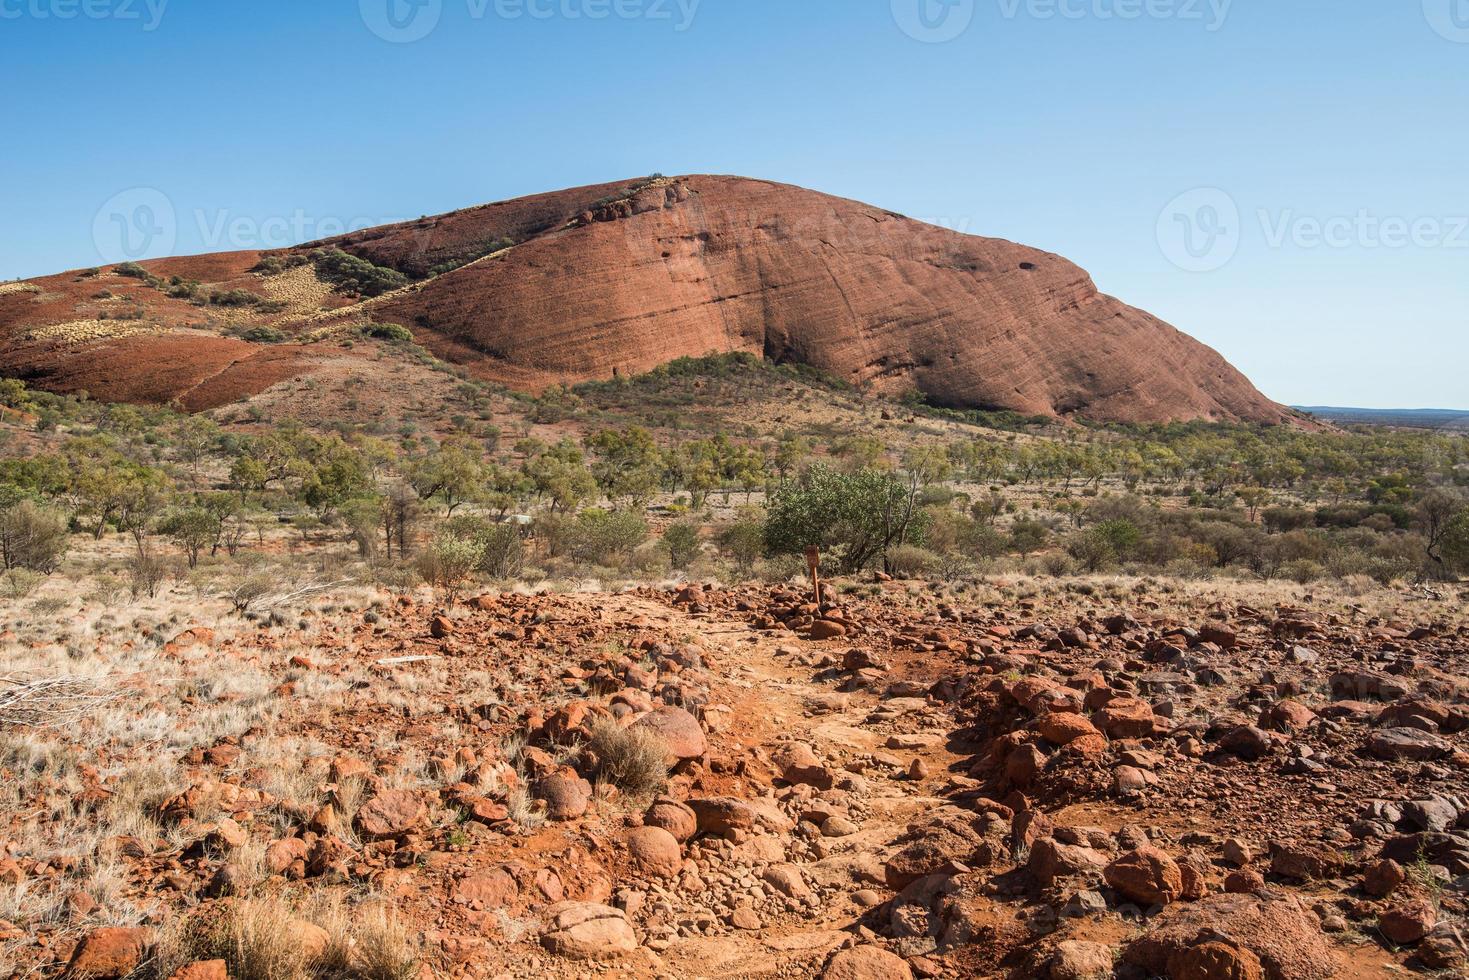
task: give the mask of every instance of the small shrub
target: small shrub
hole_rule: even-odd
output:
[[[134,262],[125,262],[113,268],[114,273],[120,276],[142,280],[147,280],[151,274],[140,265]]]
[[[378,266],[366,260],[337,249],[324,249],[311,254],[319,278],[335,287],[338,291],[368,297],[374,297],[406,285],[408,281],[407,277],[393,269]]]
[[[271,593],[272,585],[271,579],[263,574],[254,574],[236,582],[226,590],[225,597],[230,601],[235,614],[242,615],[248,613],[254,604]]]
[[[666,785],[671,754],[666,743],[661,737],[649,730],[637,727],[623,728],[614,721],[604,720],[594,724],[585,750],[595,758],[598,776],[625,791],[637,795],[651,795],[661,791]]]
[[[57,569],[69,546],[68,523],[64,515],[28,500],[22,500],[13,506],[0,511],[0,569],[23,569],[49,575]]]
[[[170,576],[171,568],[167,562],[152,556],[139,556],[129,560],[128,567],[130,590],[134,600],[144,596],[155,599],[161,586]]]
[[[1045,574],[1055,577],[1065,577],[1073,572],[1073,563],[1071,557],[1063,552],[1050,552],[1041,556],[1040,565]]]
[[[664,532],[663,543],[668,553],[670,562],[673,568],[679,570],[687,569],[700,552],[700,537],[699,528],[694,524],[680,523],[671,526]]]
[[[614,566],[620,563],[647,538],[648,526],[638,514],[590,509],[576,517],[570,544],[570,552],[573,558],[599,565]]]
[[[285,341],[289,335],[274,327],[268,326],[256,326],[248,329],[241,334],[242,339],[250,343],[267,344],[277,344]]]
[[[763,518],[756,510],[743,514],[734,522],[721,530],[718,540],[720,548],[735,564],[742,574],[749,575],[765,548],[765,535]]]
[[[901,545],[889,550],[886,563],[889,570],[896,577],[910,579],[920,579],[932,576],[942,563],[939,555],[925,548],[912,545]]]
[[[368,338],[382,340],[393,343],[409,343],[413,341],[414,337],[411,331],[402,325],[390,323],[369,323],[360,328],[361,335]]]
[[[484,556],[484,545],[474,537],[463,537],[450,531],[445,531],[437,535],[418,557],[417,567],[424,580],[433,586],[444,589],[452,594],[455,589],[469,579],[479,566]]]

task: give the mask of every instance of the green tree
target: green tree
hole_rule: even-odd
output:
[[[917,487],[890,472],[870,469],[844,474],[825,466],[814,466],[801,480],[778,491],[771,502],[766,524],[766,547],[775,554],[797,554],[814,545],[833,553],[840,568],[849,571],[860,570],[885,557],[891,548],[903,544],[922,544],[928,517],[917,505]]]
[[[218,540],[220,532],[220,518],[216,512],[201,506],[192,506],[167,515],[159,526],[159,532],[174,541],[184,552],[190,568],[196,568],[201,552]]]
[[[427,501],[436,498],[443,501],[450,516],[461,506],[483,491],[486,476],[481,452],[478,444],[468,437],[459,436],[450,439],[412,467],[409,474],[409,481],[421,498]]]
[[[614,506],[621,504],[633,509],[644,507],[652,498],[659,484],[662,470],[662,456],[650,433],[641,427],[632,427],[620,430],[605,430],[594,435],[586,442],[599,458],[590,468],[599,488]]]
[[[668,527],[663,536],[663,543],[669,554],[672,567],[677,570],[686,570],[698,555],[700,546],[700,532],[698,526],[690,523],[679,523]]]

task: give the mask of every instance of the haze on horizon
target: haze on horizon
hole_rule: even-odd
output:
[[[369,0],[310,5],[271,0],[234,8],[158,0],[29,0],[0,4],[0,77],[26,96],[11,104],[8,152],[0,158],[0,279],[29,277],[133,257],[290,245],[334,232],[538,192],[653,173],[733,173],[787,182],[867,202],[967,233],[1006,238],[1060,253],[1092,272],[1100,287],[1215,347],[1272,398],[1295,405],[1469,409],[1463,365],[1469,362],[1469,206],[1461,192],[1469,141],[1469,28],[1452,17],[1452,0],[1383,5],[1364,0],[1263,5],[1211,0],[812,0],[800,5],[758,0]]]

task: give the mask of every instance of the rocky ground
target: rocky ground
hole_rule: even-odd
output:
[[[14,975],[225,977],[222,962],[184,963],[177,924],[224,917],[254,901],[294,910],[280,922],[299,947],[328,942],[305,897],[331,894],[354,910],[391,906],[419,960],[408,975],[455,977],[1170,977],[1180,980],[1466,975],[1464,916],[1469,900],[1469,686],[1462,669],[1469,646],[1462,596],[1374,609],[1293,592],[1290,603],[1140,583],[1044,592],[1000,587],[954,594],[912,582],[854,586],[818,611],[809,594],[782,587],[487,596],[448,606],[423,593],[320,605],[291,622],[263,620],[248,628],[180,622],[67,655],[134,667],[121,691],[64,730],[9,732],[0,860],[8,960]],[[618,764],[627,744],[658,745],[670,774],[661,789],[636,783]],[[43,653],[44,642],[20,625],[0,635],[9,658]],[[139,733],[150,713],[165,712],[159,731]],[[100,854],[113,880],[97,887]]]

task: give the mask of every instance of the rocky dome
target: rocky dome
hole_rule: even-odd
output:
[[[174,276],[203,282],[207,289],[258,294],[262,303],[230,310],[222,332],[249,340],[252,322],[289,334],[318,333],[333,322],[371,321],[404,324],[422,345],[484,379],[527,390],[640,374],[680,357],[739,351],[811,367],[886,396],[921,392],[934,404],[1106,421],[1155,422],[1198,419],[1276,423],[1291,417],[1215,352],[1167,324],[1100,292],[1084,270],[1056,255],[1002,240],[960,234],[875,207],[783,184],[735,177],[699,175],[598,185],[524,198],[367,230],[275,253],[239,252],[141,263],[153,281],[106,270],[58,275],[0,288],[0,371],[58,391],[88,390],[96,398],[180,403],[194,411],[253,394],[287,377],[309,373],[322,354],[308,346],[267,348],[224,339],[191,302],[158,285]],[[315,280],[310,264],[267,276],[259,262],[303,255],[320,248],[336,248],[398,273],[401,287],[369,299],[348,298]]]

